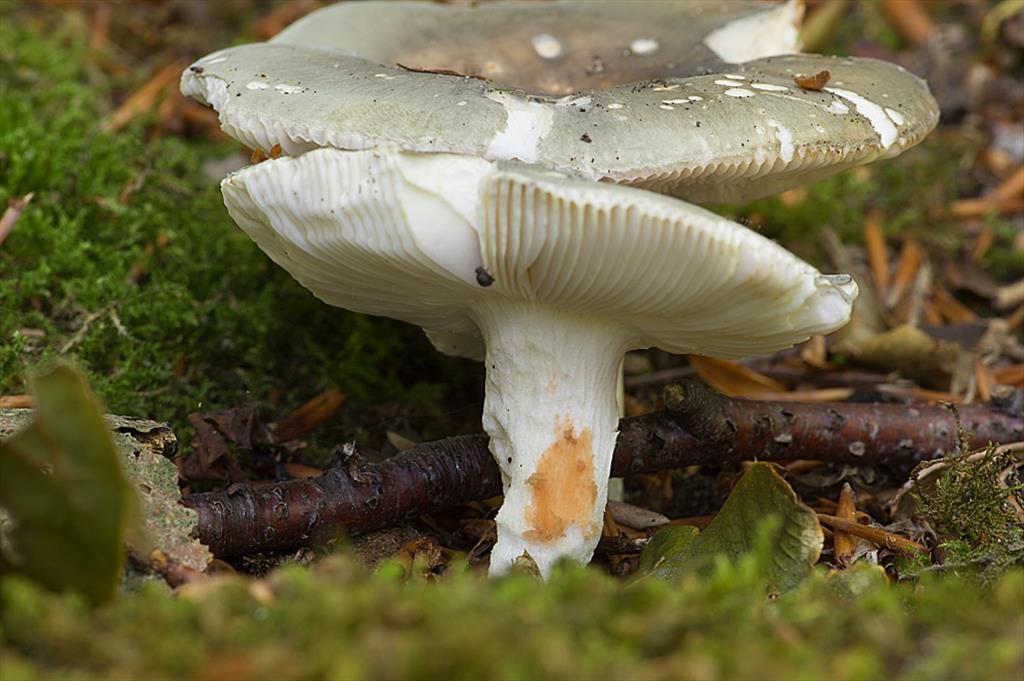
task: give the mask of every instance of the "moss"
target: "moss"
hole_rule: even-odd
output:
[[[990,579],[1010,565],[1024,563],[1024,527],[1010,500],[1016,498],[1018,506],[1024,501],[1024,487],[1014,472],[1015,460],[1012,453],[992,446],[981,456],[963,455],[949,459],[949,465],[933,486],[916,496],[919,513],[931,523],[944,539],[942,546],[949,555],[947,562],[950,567],[982,566],[982,577]]]
[[[472,364],[443,358],[432,349],[419,330],[400,323],[348,313],[320,303],[268,259],[233,225],[223,206],[215,179],[204,176],[203,163],[238,151],[236,144],[166,138],[147,141],[142,121],[120,134],[101,130],[107,92],[91,87],[84,46],[73,34],[42,36],[0,21],[0,202],[32,192],[36,195],[0,251],[0,393],[22,392],[27,371],[66,351],[86,369],[93,386],[112,411],[171,421],[188,439],[183,417],[191,411],[227,408],[245,402],[273,403],[278,416],[328,387],[338,387],[359,403],[401,401],[434,416],[444,412],[445,385],[456,394],[480,383]],[[441,430],[458,430],[461,424],[441,423]],[[348,437],[359,424],[351,421],[345,428]]]
[[[345,556],[334,556],[313,569],[284,567],[259,583],[231,577],[192,586],[175,599],[151,586],[92,612],[74,598],[53,596],[11,577],[1,584],[0,651],[20,669],[42,678],[504,678],[606,679],[611,678],[897,678],[936,679],[1014,678],[1024,671],[1020,641],[1024,633],[1024,572],[1009,572],[987,593],[956,579],[931,578],[918,587],[890,586],[882,579],[869,580],[854,600],[843,600],[820,572],[794,592],[773,601],[764,593],[756,558],[721,564],[708,579],[687,579],[675,584],[647,578],[628,586],[590,568],[561,569],[546,587],[525,574],[492,582],[456,567],[438,582],[400,581],[401,569],[366,573]]]
[[[988,250],[983,260],[983,267],[998,279],[1006,281],[1024,274],[1024,250],[1014,246],[1013,241],[1020,234],[1022,227],[1019,219],[990,216],[986,220],[986,226],[992,230],[994,238],[993,244]]]

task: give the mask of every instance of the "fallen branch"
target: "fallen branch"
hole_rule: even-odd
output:
[[[955,414],[943,406],[879,404],[812,404],[752,401],[722,396],[697,383],[669,387],[665,393],[665,411],[621,420],[611,474],[618,476],[690,466],[755,459],[766,460],[809,459],[865,465],[912,464],[957,450],[957,423]],[[221,491],[188,495],[183,503],[199,512],[199,539],[221,558],[250,553],[293,550],[310,542],[317,534],[341,529],[351,535],[374,531],[442,507],[498,496],[502,491],[499,471],[491,457],[486,436],[463,436],[422,444],[379,464],[365,464],[353,453],[345,467],[337,467],[316,478],[250,485],[235,484]],[[1024,418],[1020,417],[1024,391],[999,391],[995,402],[959,407],[960,424],[971,433],[969,447],[1024,439]]]

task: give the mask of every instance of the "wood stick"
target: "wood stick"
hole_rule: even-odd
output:
[[[725,397],[698,383],[667,387],[664,411],[622,419],[611,474],[621,476],[698,465],[741,461],[809,459],[865,465],[912,464],[957,450],[957,418],[947,407],[926,405],[764,402]],[[233,484],[224,490],[188,495],[183,503],[199,512],[198,538],[220,558],[252,553],[294,550],[313,541],[318,534],[340,530],[352,535],[377,530],[440,508],[496,496],[502,493],[501,477],[484,436],[463,436],[425,443],[378,464],[363,463],[355,452],[345,466],[333,468],[316,478],[259,484]],[[959,407],[960,423],[971,435],[969,447],[1024,440],[1024,390],[1000,391],[996,402]]]

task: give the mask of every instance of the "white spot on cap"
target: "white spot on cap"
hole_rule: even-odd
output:
[[[619,103],[611,103],[607,105],[607,109],[614,110],[621,109],[623,108],[623,104]]]
[[[885,108],[885,111],[889,118],[897,125],[903,125],[905,122],[903,115],[899,112],[891,108]]]
[[[756,94],[748,89],[742,88],[732,88],[725,91],[725,95],[732,97],[739,98],[743,98],[752,97]]]
[[[666,110],[674,110],[674,107],[670,105],[664,104],[660,105],[659,104],[659,108]]]
[[[770,7],[762,11],[739,18],[728,23],[709,34],[703,41],[707,47],[725,62],[736,64],[774,55],[797,53],[800,46],[798,28],[803,12],[803,3],[792,1]]]
[[[634,54],[643,55],[651,54],[659,49],[660,45],[658,41],[652,38],[641,37],[634,40],[630,43],[630,49]]]
[[[730,79],[737,80],[741,80],[741,81],[746,79],[746,77],[742,75],[726,74],[724,74],[725,77]]]
[[[837,100],[831,103],[828,108],[828,111],[838,114],[844,114],[849,113],[849,108],[844,104]]]
[[[678,98],[676,99],[662,100],[662,104],[684,104],[688,103],[689,99],[685,98]]]
[[[487,98],[503,105],[508,116],[505,129],[496,133],[488,145],[485,156],[490,159],[517,159],[527,162],[535,162],[538,157],[540,142],[551,129],[554,112],[548,105],[528,101],[523,98],[501,91],[495,91],[484,94]]]
[[[257,81],[252,81],[254,82],[250,82],[245,86],[249,90],[261,90],[268,89],[269,85],[265,83]]]
[[[373,77],[389,80],[394,80],[395,76],[389,74],[383,73],[376,73]]]
[[[898,136],[897,129],[885,112],[883,108],[860,95],[851,91],[837,88],[825,88],[826,91],[843,98],[853,103],[858,113],[867,119],[875,131],[879,136],[882,147],[886,149],[891,146]]]
[[[791,131],[783,126],[776,119],[768,119],[768,125],[774,129],[776,138],[780,145],[779,153],[782,160],[788,163],[793,159],[795,148],[793,142],[793,135]]]
[[[467,105],[467,101],[463,100],[456,102],[456,106],[463,106]]]
[[[765,83],[752,83],[750,87],[757,90],[776,92],[788,92],[789,88],[783,86]]]
[[[676,84],[664,85],[659,85],[652,88],[652,91],[658,92],[661,91],[671,91],[679,88],[680,86],[677,82]]]
[[[306,88],[281,83],[274,87],[275,90],[287,95],[300,93],[304,92]]]
[[[703,101],[703,98],[700,96],[694,95],[688,97],[688,100],[695,102],[698,101]]]
[[[533,48],[538,55],[545,59],[554,59],[560,56],[563,52],[563,48],[561,42],[551,34],[543,33],[532,37],[531,41]]]
[[[720,79],[714,81],[715,84],[724,86],[729,87],[740,87],[746,84],[739,82],[734,81],[730,80]]]

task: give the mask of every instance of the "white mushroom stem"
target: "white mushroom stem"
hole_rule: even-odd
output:
[[[615,393],[617,374],[627,344],[628,332],[615,323],[558,310],[541,304],[490,299],[475,313],[486,344],[486,383],[483,425],[490,437],[490,446],[503,474],[504,502],[497,516],[497,542],[491,554],[491,575],[503,574],[526,552],[546,578],[557,560],[567,558],[587,564],[601,535],[609,475],[619,416]]]

